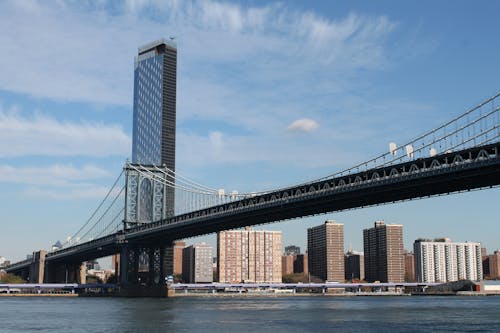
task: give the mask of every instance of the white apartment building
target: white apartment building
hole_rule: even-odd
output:
[[[414,249],[415,271],[416,277],[419,282],[448,282],[462,280],[466,279],[475,281],[483,279],[481,252],[481,244],[476,242],[460,242],[453,243],[450,239],[444,238],[445,239],[427,240],[418,239],[414,243]]]

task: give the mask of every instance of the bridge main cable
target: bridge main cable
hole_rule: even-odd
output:
[[[98,206],[87,220],[78,230],[71,238],[74,238],[87,226],[97,213],[104,203],[108,198],[116,186],[121,177],[124,173],[123,169],[121,172],[114,182],[112,186],[108,191],[106,195],[103,200],[102,200]]]

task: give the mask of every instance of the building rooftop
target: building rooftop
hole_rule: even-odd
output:
[[[145,53],[154,49],[158,47],[158,46],[165,45],[168,47],[172,48],[177,49],[177,46],[174,38],[172,36],[170,39],[166,39],[162,38],[144,45],[138,48],[138,53],[139,55]]]
[[[335,220],[327,220],[326,219],[325,224],[330,224],[343,225],[343,223],[336,222]]]

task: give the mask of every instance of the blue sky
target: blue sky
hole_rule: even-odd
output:
[[[321,177],[385,152],[390,141],[402,142],[436,126],[498,92],[500,54],[498,16],[500,5],[497,1],[390,1],[240,2],[151,0],[118,2],[102,1],[4,1],[0,3],[0,178],[0,255],[15,261],[35,249],[45,248],[75,232],[98,204],[131,154],[133,61],[138,46],[162,37],[176,36],[178,47],[177,145],[177,171],[210,187],[245,192],[264,190]],[[498,188],[340,213],[267,225],[262,228],[283,231],[283,244],[306,245],[306,229],[331,218],[345,224],[345,245],[362,250],[362,231],[379,219],[404,225],[405,248],[410,249],[414,238],[447,236],[457,241],[481,241],[490,251],[500,247],[496,207],[500,198]],[[214,235],[190,240],[214,243]]]

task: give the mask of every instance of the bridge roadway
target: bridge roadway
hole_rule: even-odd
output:
[[[76,263],[117,253],[124,244],[164,244],[169,241],[201,235],[224,230],[356,208],[475,189],[500,185],[500,141],[463,150],[386,166],[344,176],[316,181],[278,190],[233,202],[200,210],[144,225],[47,254],[45,261],[54,262]],[[15,271],[29,265],[30,260],[11,264],[7,271]],[[454,209],[449,206],[442,209]]]

